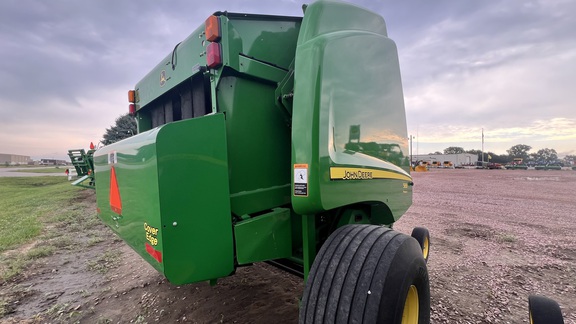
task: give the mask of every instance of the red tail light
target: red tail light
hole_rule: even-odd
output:
[[[136,111],[135,103],[136,101],[136,95],[135,90],[129,90],[128,93],[128,98],[130,103],[129,108],[129,114],[133,116],[135,115]]]
[[[221,45],[218,43],[211,43],[207,46],[206,51],[206,56],[207,64],[209,68],[216,68],[223,64],[222,63]]]

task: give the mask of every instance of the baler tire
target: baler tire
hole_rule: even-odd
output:
[[[529,295],[529,312],[530,324],[564,324],[563,316],[559,304],[555,301],[546,297],[533,295]]]
[[[430,235],[428,229],[424,227],[415,227],[410,235],[417,240],[420,245],[424,259],[427,263],[429,257],[430,249]]]
[[[380,226],[355,224],[343,226],[335,231],[322,246],[311,268],[303,295],[299,319],[299,323],[379,323],[428,324],[430,320],[430,294],[428,273],[421,249],[416,240],[408,236]],[[412,320],[402,318],[412,309]]]

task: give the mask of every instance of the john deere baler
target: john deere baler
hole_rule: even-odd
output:
[[[178,45],[129,92],[130,110],[138,123],[138,135],[97,150],[93,156],[99,217],[148,262],[175,284],[217,279],[232,274],[238,266],[264,261],[304,277],[315,276],[328,265],[324,258],[356,254],[355,249],[340,255],[335,244],[347,249],[368,244],[375,247],[338,261],[366,266],[380,262],[402,262],[414,257],[420,275],[426,274],[422,251],[428,251],[427,231],[414,239],[389,229],[411,204],[413,183],[409,171],[405,112],[396,46],[388,37],[384,20],[377,14],[350,4],[333,1],[318,1],[304,8],[304,17],[293,17],[217,12]],[[395,259],[380,258],[379,245],[386,252],[410,255]],[[426,286],[414,284],[423,301],[429,300]],[[307,288],[303,304],[315,299],[316,288]],[[394,276],[390,282],[411,283]],[[342,268],[329,266],[327,272]],[[379,288],[373,288],[375,299]],[[361,261],[373,257],[375,261]]]

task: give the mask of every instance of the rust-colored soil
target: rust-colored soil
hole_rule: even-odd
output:
[[[431,231],[432,249],[428,265],[431,282],[432,323],[528,323],[528,294],[539,294],[554,298],[561,306],[567,323],[576,323],[576,171],[495,170],[437,170],[424,173],[414,173],[414,204],[405,216],[395,225],[395,229],[409,234],[414,226],[425,226]],[[9,302],[4,309],[10,310],[0,321],[8,323],[34,322],[139,323],[297,323],[298,300],[302,292],[302,282],[297,278],[262,263],[238,269],[236,275],[223,279],[214,287],[201,283],[177,287],[170,284],[123,243],[113,238],[106,228],[99,227],[107,240],[94,244],[81,244],[87,240],[80,234],[77,238],[79,248],[62,249],[51,256],[38,260],[19,277],[1,284],[0,298]],[[87,196],[84,200],[94,205],[93,197]]]

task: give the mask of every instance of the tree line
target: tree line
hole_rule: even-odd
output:
[[[576,162],[576,155],[566,155],[563,159],[559,159],[555,149],[545,148],[539,150],[531,153],[532,147],[524,144],[518,144],[505,151],[509,154],[502,154],[500,155],[489,151],[482,154],[482,150],[466,150],[461,147],[449,147],[445,149],[443,153],[438,151],[430,154],[463,154],[461,153],[477,154],[479,162],[483,160],[489,162],[505,164],[511,162],[516,158],[522,158],[525,163],[541,165],[546,164],[552,164],[569,165]]]
[[[134,117],[128,114],[124,114],[119,117],[115,120],[115,124],[105,130],[105,132],[101,141],[102,144],[107,145],[111,144],[132,136],[137,133],[137,126],[136,121]]]
[[[463,153],[476,154],[479,161],[484,161],[505,164],[511,162],[516,158],[522,158],[525,163],[534,164],[555,164],[570,165],[576,163],[576,155],[566,155],[563,159],[559,159],[556,150],[548,148],[544,148],[531,153],[532,147],[524,144],[517,144],[508,149],[506,154],[500,155],[490,151],[484,152],[482,157],[482,151],[473,149],[467,150],[461,147],[452,146],[444,149],[443,153],[438,151],[429,154],[461,154]],[[137,129],[136,122],[133,116],[126,114],[117,118],[114,125],[106,129],[101,142],[105,145],[111,144],[134,135],[137,133]]]

